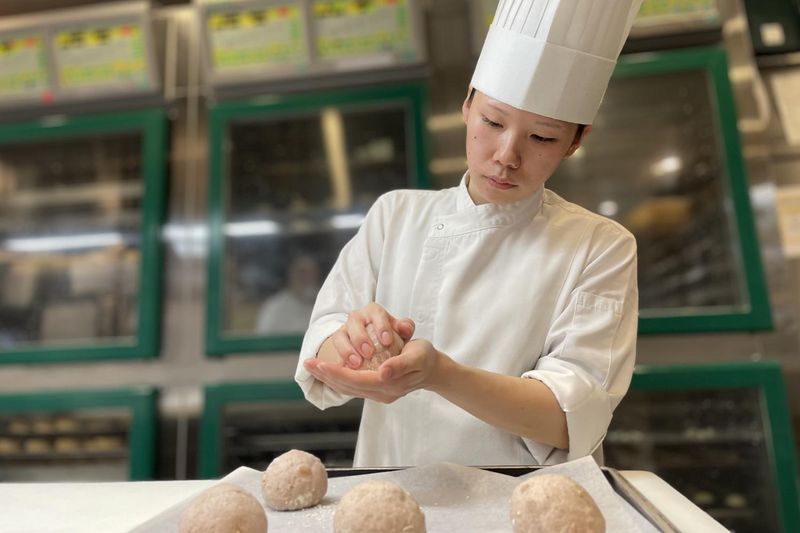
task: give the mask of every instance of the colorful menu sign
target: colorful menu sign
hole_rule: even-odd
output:
[[[29,34],[0,35],[0,101],[44,96],[49,93],[49,86],[45,39],[42,34],[33,33]]]
[[[378,54],[388,52],[399,54],[404,59],[412,61],[416,56],[411,15],[407,0],[313,0],[313,18],[315,26],[316,43],[316,52],[321,59],[337,59]]]
[[[144,32],[140,23],[126,23],[100,24],[59,30],[54,37],[54,55],[60,89],[89,88],[103,90],[123,88],[128,89],[149,89],[152,85]]]
[[[644,0],[636,19],[636,23],[656,24],[674,21],[691,20],[695,21],[702,20],[715,21],[719,19],[719,12],[717,8],[717,0]]]
[[[296,3],[286,3],[257,9],[228,7],[228,9],[210,12],[206,18],[207,27],[210,38],[213,68],[218,72],[226,72],[255,67],[266,68],[288,65],[302,67],[309,65],[309,56],[306,42],[306,32],[302,7]]]

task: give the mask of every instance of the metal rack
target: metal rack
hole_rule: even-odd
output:
[[[267,382],[219,385],[205,389],[205,405],[201,426],[199,469],[200,475],[207,478],[219,476],[240,466],[265,469],[271,460],[290,449],[301,449],[315,454],[326,466],[335,467],[352,466],[362,405],[362,401],[352,401],[343,406],[321,411],[305,401],[298,386],[292,382]]]
[[[156,394],[153,390],[127,390],[105,391],[90,391],[0,396],[0,478],[4,481],[113,481],[151,479],[155,467],[155,440]]]

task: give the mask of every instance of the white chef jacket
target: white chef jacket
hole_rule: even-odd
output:
[[[566,415],[569,439],[567,451],[511,434],[484,422],[427,389],[414,391],[390,404],[365,400],[355,457],[354,466],[410,466],[445,461],[468,465],[553,464],[589,455],[600,447],[614,410],[628,389],[634,365],[638,312],[635,239],[626,229],[614,222],[568,202],[544,188],[530,197],[509,205],[475,204],[467,192],[467,175],[458,187],[439,191],[401,190],[386,193],[374,203],[357,234],[343,249],[319,293],[302,346],[295,378],[308,400],[321,409],[342,404],[350,400],[314,378],[302,366],[305,359],[314,358],[324,340],[344,323],[349,312],[375,301],[396,317],[410,317],[416,322],[415,338],[426,339],[457,362],[501,374],[539,380],[551,389]]]
[[[266,301],[262,306],[259,312],[256,323],[256,331],[260,333],[277,334],[298,334],[304,332],[308,324],[313,308],[313,303],[308,299],[300,298],[289,290],[285,289],[280,291]]]

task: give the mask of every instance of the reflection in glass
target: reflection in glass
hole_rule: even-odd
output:
[[[241,466],[264,470],[274,458],[292,449],[299,449],[314,454],[328,467],[352,467],[363,401],[357,399],[343,406],[321,411],[303,401],[242,402],[224,406],[222,415],[220,473],[229,472]]]
[[[129,431],[131,422],[130,409],[88,409],[88,410],[26,413],[5,413],[0,415],[0,480],[17,482],[122,481],[129,479]]]
[[[356,232],[368,209],[381,193],[408,186],[410,170],[407,149],[407,112],[403,104],[382,104],[346,108],[330,107],[308,112],[233,123],[229,128],[229,158],[227,162],[223,319],[225,334],[300,335],[305,331],[319,287],[345,244]]]
[[[549,187],[569,200],[620,222],[636,235],[638,245],[640,305],[642,316],[676,315],[685,312],[740,312],[749,307],[730,196],[711,86],[704,71],[687,72],[612,79],[604,102],[585,145],[563,164],[548,183]]]
[[[631,390],[616,411],[604,443],[605,461],[609,467],[627,470],[647,470],[655,473],[729,529],[739,532],[779,532],[776,487],[771,471],[768,435],[760,391],[755,388],[691,391]]]
[[[315,299],[320,287],[320,269],[319,265],[312,255],[300,255],[289,262],[286,286],[268,298],[262,306],[258,315],[256,328],[257,332],[265,334],[289,334],[304,330],[309,321],[312,312]]]
[[[0,349],[8,349],[34,344],[88,344],[111,338],[130,338],[136,335],[137,321],[141,210],[143,187],[141,172],[141,135],[133,133],[40,141],[0,145]]]

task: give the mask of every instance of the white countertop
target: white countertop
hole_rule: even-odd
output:
[[[28,533],[38,531],[53,533],[104,533],[127,532],[152,517],[214,484],[214,480],[192,481],[117,482],[113,483],[0,483],[0,500],[2,508],[0,515],[0,533]],[[725,528],[662,480],[652,473],[640,471],[622,471],[621,474],[661,511],[681,532],[713,533],[726,532]]]
[[[650,472],[642,471],[620,471],[621,475],[647,499],[656,506],[661,513],[682,533],[696,532],[701,533],[727,532],[728,530],[710,516],[656,475]]]

